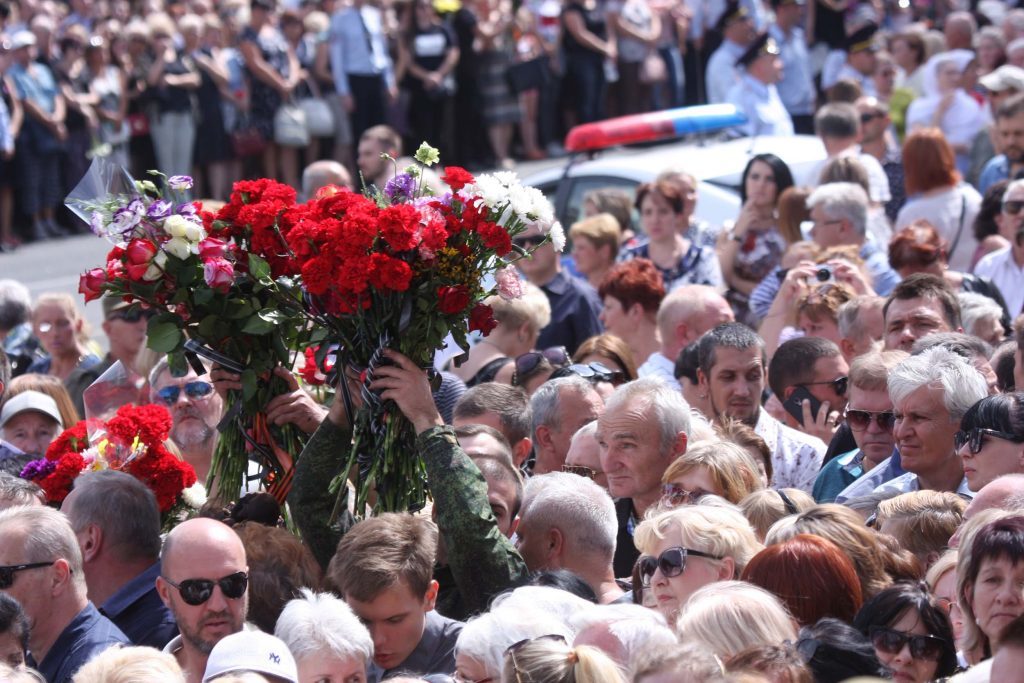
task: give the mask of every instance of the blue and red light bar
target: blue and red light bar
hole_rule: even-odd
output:
[[[714,104],[672,109],[642,114],[620,117],[576,126],[566,135],[565,148],[570,153],[601,150],[618,145],[659,141],[676,138],[689,134],[711,132],[741,125],[746,122],[746,117],[732,104]]]

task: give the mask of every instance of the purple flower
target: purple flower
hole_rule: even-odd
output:
[[[192,177],[185,175],[177,175],[168,177],[167,184],[170,189],[176,191],[180,191],[190,189],[193,187],[193,181]]]
[[[58,462],[44,459],[33,460],[27,463],[20,474],[20,478],[28,480],[34,480],[41,479],[47,476],[55,470]]]
[[[177,205],[174,212],[177,214],[182,215],[187,217],[192,216],[197,216],[197,211],[193,203],[182,203]]]
[[[410,175],[406,173],[396,175],[385,184],[384,194],[393,201],[400,198],[412,198],[416,185],[416,180]]]
[[[146,208],[142,201],[138,199],[134,199],[126,206],[114,212],[112,224],[116,232],[124,234],[128,232],[138,225],[141,220],[146,214]]]
[[[155,219],[161,219],[170,215],[172,207],[172,203],[164,200],[155,200],[150,206],[147,213],[150,218]]]
[[[93,233],[99,236],[103,236],[103,230],[105,226],[105,218],[103,213],[99,211],[95,211],[91,213],[90,222],[90,227]]]

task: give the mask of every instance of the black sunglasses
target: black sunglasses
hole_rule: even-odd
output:
[[[1002,202],[1001,208],[1003,213],[1014,216],[1018,215],[1024,207],[1024,201],[1018,200],[1007,200]]]
[[[892,431],[895,421],[895,417],[893,411],[885,411],[877,412],[847,408],[845,412],[845,419],[852,429],[863,430],[867,429],[871,422],[875,421],[880,429],[887,431]]]
[[[512,241],[513,245],[521,249],[527,250],[538,246],[545,241],[545,237],[540,235],[536,235],[534,236],[518,236],[513,238]]]
[[[845,396],[848,388],[848,376],[842,376],[829,381],[815,382],[807,382],[801,383],[801,386],[828,385],[832,385],[833,388],[837,395]]]
[[[553,379],[575,375],[593,382],[608,382],[614,384],[620,383],[623,375],[620,371],[615,371],[598,362],[594,362],[589,364],[574,364],[558,369],[551,375],[550,379]]]
[[[192,606],[200,606],[209,600],[213,593],[214,586],[219,585],[224,596],[229,599],[238,599],[243,596],[247,588],[248,577],[246,572],[237,572],[215,581],[207,579],[189,579],[176,583],[164,577],[167,583],[178,590],[184,602]]]
[[[878,118],[881,118],[885,116],[885,114],[881,112],[865,112],[860,115],[860,120],[862,124],[866,124]]]
[[[917,635],[882,627],[872,627],[869,632],[873,645],[876,649],[891,655],[898,654],[909,641],[911,657],[918,660],[937,661],[941,658],[946,641],[935,636],[929,635]]]
[[[517,384],[517,379],[530,374],[546,359],[551,365],[560,368],[570,363],[570,357],[565,346],[546,348],[542,351],[533,351],[522,354],[516,357],[514,371],[513,384]]]
[[[152,309],[144,309],[137,307],[133,307],[127,309],[119,310],[112,313],[108,316],[107,320],[121,320],[128,323],[136,323],[143,319],[148,320],[156,315],[156,311]]]
[[[673,547],[667,549],[656,558],[648,555],[642,556],[638,559],[640,577],[642,586],[649,586],[655,571],[659,569],[666,578],[671,578],[681,575],[685,570],[687,556],[694,556],[721,561],[722,557],[699,551],[680,547]]]
[[[962,430],[956,432],[954,436],[954,440],[956,451],[962,449],[964,445],[969,445],[970,454],[976,455],[980,452],[983,446],[985,436],[991,436],[1017,443],[1023,443],[1024,439],[1016,435],[1009,433],[991,429],[977,427],[966,431]]]
[[[15,573],[20,571],[52,566],[56,561],[49,561],[7,566],[0,566],[0,590],[10,588],[13,584]]]
[[[198,380],[187,383],[183,386],[186,396],[193,399],[202,398],[210,395],[213,391],[213,385],[208,382]],[[177,402],[181,392],[182,387],[176,386],[166,386],[156,392],[161,401],[168,405],[172,405]]]

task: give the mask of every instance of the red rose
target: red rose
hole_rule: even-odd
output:
[[[141,280],[148,269],[152,260],[155,256],[158,248],[154,243],[147,240],[137,238],[132,240],[128,245],[125,251],[126,265],[126,274],[132,280]]]
[[[462,189],[465,185],[476,182],[474,178],[468,171],[460,167],[454,166],[447,166],[441,179],[451,188],[452,192],[457,192]]]
[[[485,336],[489,335],[492,330],[497,326],[497,322],[493,316],[493,310],[486,304],[479,303],[470,311],[469,322],[469,331],[479,331]]]
[[[79,293],[83,294],[86,302],[98,299],[102,294],[102,287],[107,281],[107,275],[103,268],[94,268],[81,275],[78,289]]]
[[[439,312],[445,315],[454,315],[460,313],[466,309],[470,302],[470,295],[468,287],[464,285],[441,287],[437,289],[438,305]]]
[[[198,248],[200,257],[204,262],[213,258],[222,258],[227,248],[227,243],[223,240],[212,237],[208,237],[199,243]]]
[[[207,285],[223,293],[227,292],[234,280],[234,269],[232,264],[224,258],[214,258],[204,262],[204,279]]]

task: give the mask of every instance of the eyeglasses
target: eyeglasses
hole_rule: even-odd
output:
[[[1024,207],[1024,201],[1018,200],[1007,200],[1002,202],[1002,212],[1008,215],[1015,216],[1019,214]]]
[[[51,561],[47,562],[41,562],[7,566],[0,566],[0,590],[10,588],[13,584],[15,573],[20,571],[39,568],[52,566],[56,561]]]
[[[212,595],[214,586],[220,586],[222,592],[225,597],[231,599],[238,599],[243,596],[247,588],[248,577],[246,572],[237,572],[215,581],[207,579],[189,579],[176,583],[167,578],[163,577],[166,582],[178,590],[184,602],[192,606],[199,606],[208,601]]]
[[[605,381],[614,384],[621,381],[623,373],[619,371],[615,371],[598,362],[594,362],[589,364],[573,364],[557,370],[551,375],[551,379],[575,375],[595,382]]]
[[[133,307],[127,309],[119,310],[112,313],[108,316],[107,320],[121,320],[130,323],[136,323],[143,319],[148,320],[155,316],[156,311],[152,309],[144,309],[137,307]]]
[[[558,642],[568,645],[566,638],[560,634],[549,634],[533,638],[529,638],[518,641],[507,648],[504,653],[509,659],[516,677],[516,683],[522,683],[521,673],[517,664],[515,657],[516,653],[518,652],[526,645],[533,642],[549,640],[554,642]]]
[[[655,571],[659,569],[666,578],[672,578],[680,575],[685,571],[687,556],[694,556],[721,561],[722,557],[703,552],[681,547],[673,547],[666,550],[656,558],[648,555],[642,556],[638,559],[640,577],[642,586],[649,586]]]
[[[603,474],[603,471],[598,471],[586,466],[580,465],[575,465],[563,464],[561,470],[563,472],[574,474],[592,480],[599,474]]]
[[[832,385],[833,388],[837,395],[844,396],[846,393],[848,386],[848,376],[842,376],[829,381],[815,382],[807,382],[801,383],[801,386]]]
[[[976,455],[980,452],[983,446],[983,440],[984,436],[991,436],[1017,443],[1023,443],[1024,439],[1016,435],[1010,433],[984,428],[975,428],[965,431],[963,430],[957,431],[954,437],[955,448],[959,451],[965,445],[969,445],[969,450],[971,454]]]
[[[210,395],[213,391],[213,386],[211,383],[199,380],[186,383],[183,387],[181,387],[174,385],[163,387],[156,392],[161,401],[167,405],[173,405],[178,399],[183,388],[187,397],[194,399],[203,398]]]
[[[692,491],[687,490],[676,484],[669,483],[662,486],[662,496],[664,500],[672,506],[676,506],[694,503],[702,497],[712,493],[699,488]]]
[[[517,384],[518,379],[533,372],[540,365],[543,360],[547,360],[551,365],[559,368],[566,365],[571,361],[565,346],[546,348],[542,351],[531,351],[516,357],[514,371],[513,384]]]
[[[945,640],[931,635],[916,635],[883,627],[872,627],[869,632],[873,644],[876,649],[891,655],[898,654],[909,641],[911,655],[914,659],[932,661],[939,661],[947,644]]]
[[[844,415],[846,420],[850,427],[859,431],[867,429],[873,420],[881,430],[890,431],[893,429],[895,418],[893,411],[885,411],[877,412],[847,408]]]

